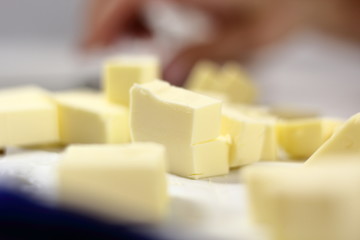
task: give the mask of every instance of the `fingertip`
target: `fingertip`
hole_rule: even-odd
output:
[[[191,62],[185,59],[181,59],[181,60],[174,61],[167,66],[163,74],[164,79],[173,85],[178,86],[182,86],[185,82],[190,71],[191,71],[193,64],[193,62]]]

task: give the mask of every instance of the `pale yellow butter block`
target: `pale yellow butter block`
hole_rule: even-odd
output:
[[[266,131],[266,126],[263,122],[249,117],[245,115],[233,108],[227,106],[223,108],[222,116],[221,133],[223,135],[227,135],[227,134],[231,136],[232,142],[230,149],[230,167],[236,167],[245,165],[253,163],[259,161],[262,157]]]
[[[254,103],[257,97],[257,89],[253,82],[250,79],[250,78],[244,70],[238,63],[234,62],[227,62],[222,68],[218,76],[215,80],[214,88],[227,93],[230,101],[238,103]]]
[[[337,129],[333,135],[305,162],[305,166],[315,166],[325,164],[350,164],[348,163],[359,164],[360,162],[360,114],[358,113],[352,117]]]
[[[280,144],[287,153],[290,158],[297,159],[306,159],[310,157],[332,134],[337,127],[342,124],[342,121],[336,119],[324,118],[316,118],[312,119],[301,119],[295,120],[279,121],[277,128],[279,140]]]
[[[200,94],[217,99],[221,101],[223,101],[223,103],[229,102],[230,101],[227,95],[227,94],[219,92],[206,90],[191,90],[193,91]]]
[[[165,148],[161,145],[153,143],[135,143],[137,144],[115,145],[74,145],[68,148],[59,164],[58,170],[59,186],[59,194],[60,202],[64,205],[110,221],[116,221],[142,223],[155,223],[164,219],[167,215],[168,203],[168,197],[166,177],[166,153]]]
[[[227,106],[224,108],[231,108],[235,111],[237,111],[253,120],[263,123],[265,127],[265,131],[263,147],[261,156],[260,160],[267,161],[275,161],[279,159],[279,146],[277,136],[276,126],[278,119],[270,113],[268,108],[264,106],[259,106],[239,104],[224,104]]]
[[[129,106],[130,96],[129,92],[134,83],[143,83],[147,82],[152,81],[158,78],[160,74],[160,65],[158,59],[153,57],[139,56],[132,56],[124,57],[126,56],[119,58],[110,60],[105,63],[104,76],[104,88],[106,97],[109,101],[117,104],[121,104],[125,106]]]
[[[270,108],[270,113],[280,118],[285,119],[303,119],[316,118],[320,116],[319,112],[313,109],[296,106],[282,105],[278,105],[280,106],[274,106]]]
[[[102,94],[98,92],[87,90],[79,90],[70,92],[58,93],[55,98],[58,104],[59,111],[60,131],[61,142],[65,144],[80,143],[124,143],[130,141],[129,120],[129,110],[125,107],[107,102]]]
[[[247,188],[248,196],[249,212],[251,220],[258,224],[262,225],[271,223],[271,219],[272,215],[269,200],[269,195],[273,192],[273,188],[276,183],[277,185],[278,178],[286,174],[291,173],[304,166],[302,164],[296,163],[277,162],[275,163],[259,163],[248,166],[241,170],[241,178],[245,183]]]
[[[47,92],[39,88],[30,86],[28,87],[23,87],[0,90],[0,147],[13,146],[19,146],[53,143],[59,142],[58,115],[56,105],[51,99]]]
[[[189,176],[189,178],[198,179],[202,178],[215,176],[220,175],[224,175],[229,173],[229,147],[231,143],[231,140],[229,136],[223,136],[208,142],[193,145],[191,148],[194,167],[194,173]]]
[[[343,168],[315,168],[293,167],[287,166],[274,167],[264,166],[251,166],[243,172],[245,181],[247,185],[253,218],[257,222],[263,224],[269,231],[272,239],[297,240],[301,240],[305,239],[309,240],[328,239],[336,240],[347,239],[358,239],[360,235],[356,224],[360,218],[360,208],[357,203],[360,199],[360,192],[357,187],[360,182],[359,169]]]
[[[195,65],[190,74],[185,84],[185,88],[195,91],[210,91],[213,89],[213,85],[219,71],[220,71],[220,67],[215,63],[210,61],[200,61]]]
[[[186,83],[185,87],[191,90],[196,91],[212,92],[216,92],[222,94],[226,96],[226,100],[230,102],[241,103],[253,103],[256,99],[257,95],[257,91],[256,87],[244,70],[238,63],[234,62],[228,62],[221,66],[213,62],[207,61],[202,61],[197,63],[191,73]]]
[[[276,119],[276,116],[275,116],[270,113],[270,109],[268,107],[260,105],[243,104],[233,103],[224,103],[225,106],[229,108],[232,108],[244,115],[255,118],[262,119],[270,119],[268,118]]]
[[[221,101],[192,92],[184,89],[171,86],[167,83],[162,81],[155,81],[141,85],[135,84],[131,91],[131,103],[130,116],[132,140],[137,141],[150,141],[160,143],[165,145],[168,152],[170,172],[183,176],[188,177],[198,172],[195,168],[193,157],[192,145],[207,142],[215,139],[219,136],[221,119]],[[224,172],[219,168],[219,174]]]
[[[265,128],[265,134],[263,146],[262,154],[260,159],[264,161],[274,161],[279,160],[279,146],[276,128],[276,122],[278,122],[274,119],[272,120],[268,119],[270,120],[264,120]]]

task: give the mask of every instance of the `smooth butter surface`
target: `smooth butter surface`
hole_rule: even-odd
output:
[[[249,166],[248,166],[241,170],[241,177],[244,181],[247,187],[249,201],[248,202],[250,207],[249,210],[250,218],[258,224],[267,224],[271,223],[271,214],[272,208],[270,208],[269,196],[273,191],[273,187],[278,179],[278,177],[290,173],[299,168],[303,168],[303,165],[298,163],[287,163],[280,162],[276,163],[259,163]]]
[[[40,144],[55,143],[59,141],[58,120],[58,115],[56,106],[48,95],[47,92],[39,88],[29,86],[9,89],[0,91],[0,147],[12,146],[35,145]]]
[[[167,82],[155,81],[153,82],[134,86],[131,91],[131,127],[132,139],[135,141],[153,141],[165,145],[168,152],[170,172],[187,177],[207,176],[211,173],[216,175],[224,173],[224,167],[220,167],[216,173],[199,166],[204,166],[203,161],[208,161],[208,165],[213,164],[210,159],[205,160],[198,156],[206,156],[204,148],[209,148],[209,152],[212,146],[222,152],[220,155],[224,157],[226,149],[222,143],[209,143],[219,137],[220,127],[220,122],[221,102],[217,100],[179,88],[170,86]],[[228,161],[223,161],[223,158],[218,160],[222,165],[226,165]],[[220,166],[215,162],[215,166]]]
[[[228,62],[221,67],[215,63],[204,61],[197,64],[194,68],[189,77],[186,84],[186,88],[196,91],[215,92],[223,94],[229,102],[244,103],[252,103],[255,101],[257,94],[256,88],[239,64],[234,62]]]
[[[129,124],[129,114],[127,108],[107,102],[102,94],[100,93],[89,90],[80,90],[78,91],[66,92],[57,94],[56,99],[59,107],[60,135],[62,143],[66,144],[77,143],[122,143],[130,141]]]
[[[260,160],[265,161],[275,161],[279,159],[279,151],[280,147],[278,142],[277,135],[276,127],[278,120],[275,116],[271,114],[269,109],[264,106],[259,106],[239,104],[226,104],[225,110],[231,108],[235,111],[239,112],[243,115],[256,122],[261,123],[265,126],[265,130],[264,141],[261,155]]]
[[[104,75],[104,87],[106,98],[110,101],[114,103],[121,104],[125,106],[129,106],[130,96],[129,92],[131,87],[135,83],[141,83],[148,82],[154,80],[158,78],[160,73],[159,64],[158,60],[156,58],[141,56],[137,56],[128,57],[130,56],[110,60],[105,64]]]
[[[359,164],[360,162],[360,113],[353,116],[335,131],[335,133],[313,154],[305,163],[306,166],[315,166],[325,164],[350,164],[348,163]]]
[[[289,166],[272,167],[266,166],[251,166],[243,172],[248,189],[252,209],[253,219],[257,222],[263,224],[268,229],[272,239],[301,240],[305,239],[309,240],[328,239],[338,240],[345,239],[358,239],[360,235],[356,223],[360,218],[360,209],[358,205],[360,198],[360,192],[357,187],[360,180],[359,173],[360,169],[342,168],[315,168],[293,167]]]
[[[165,148],[159,144],[151,143],[135,143],[137,144],[117,145],[73,145],[67,149],[59,165],[59,192],[61,203],[65,205],[111,221],[137,222],[144,223],[154,223],[163,219],[167,213],[168,198],[166,178],[166,157]]]
[[[257,91],[256,87],[252,81],[251,81],[249,76],[245,72],[245,71],[238,63],[234,62],[228,62],[222,67],[220,75],[216,80],[215,84],[215,88],[223,91],[227,93],[229,97],[232,102],[243,103],[251,103],[255,102],[257,95]]]
[[[216,78],[219,71],[220,71],[220,67],[216,64],[212,62],[208,61],[202,61],[198,63],[197,63],[191,72],[189,77],[186,82],[185,85],[186,88],[195,91],[211,91],[213,88],[213,82],[216,80],[213,78]]]
[[[291,120],[283,121],[279,122],[277,127],[279,142],[283,148],[288,154],[290,158],[299,159],[307,159],[331,136],[336,128],[342,124],[341,120],[326,118],[313,118],[315,119]]]
[[[265,153],[263,153],[265,138],[267,131],[267,124],[263,124],[265,123],[249,117],[243,114],[236,109],[227,106],[223,108],[222,115],[221,134],[225,135],[227,134],[231,136],[232,142],[230,149],[230,157],[229,161],[231,167],[236,167],[245,165],[253,163],[260,160],[264,156],[273,151],[267,148]],[[269,141],[272,139],[266,139]],[[269,144],[268,147],[272,147]]]
[[[189,176],[189,178],[197,179],[214,176],[220,175],[224,175],[229,173],[229,149],[231,142],[229,135],[225,137],[219,137],[216,139],[208,142],[197,144],[191,146],[192,154],[191,154],[193,165],[194,173]]]

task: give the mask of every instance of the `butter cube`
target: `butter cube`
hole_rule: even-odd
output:
[[[325,164],[346,164],[353,163],[360,164],[360,114],[358,113],[352,117],[337,129],[335,133],[305,162],[305,166],[315,166]]]
[[[146,57],[132,57],[128,56],[108,61],[105,65],[104,74],[104,88],[106,97],[109,101],[117,104],[121,104],[125,106],[129,106],[130,96],[129,92],[134,83],[143,83],[147,82],[152,81],[158,78],[160,73],[159,64],[158,60],[156,58]]]
[[[236,167],[245,165],[253,163],[260,160],[262,158],[266,129],[266,125],[262,121],[258,121],[243,114],[235,109],[234,109],[227,106],[223,108],[221,130],[222,136],[227,134],[231,136],[232,142],[230,149],[230,167]]]
[[[359,239],[360,236],[357,224],[360,219],[360,208],[357,203],[360,199],[360,192],[357,187],[360,182],[359,169],[355,170],[348,168],[322,168],[286,167],[274,168],[262,166],[261,168],[251,166],[244,173],[253,209],[257,215],[258,219],[268,229],[272,239],[301,240],[305,239],[309,240],[330,239],[334,240],[351,239]]]
[[[44,144],[51,143],[55,143],[59,141],[58,119],[58,115],[56,106],[44,90],[34,87],[20,87],[0,91],[0,148],[8,146],[18,146]]]
[[[217,77],[219,70],[220,72],[220,67],[216,64],[212,62],[208,61],[201,61],[195,65],[188,78],[185,84],[185,88],[186,88],[193,91],[209,91],[213,90],[213,85],[216,77]]]
[[[165,150],[163,146],[153,143],[135,143],[137,144],[117,145],[73,145],[67,149],[63,158],[60,162],[58,167],[59,181],[59,192],[60,202],[64,205],[110,221],[115,221],[143,223],[155,223],[164,219],[167,213],[168,196],[166,178],[165,155]]]
[[[228,136],[224,136],[208,142],[192,145],[192,161],[194,165],[193,173],[188,176],[189,178],[198,179],[206,177],[210,177],[220,175],[224,175],[229,173],[229,148],[231,141]]]
[[[265,106],[259,105],[240,104],[234,103],[225,103],[224,106],[225,104],[227,108],[232,108],[244,115],[255,118],[262,119],[276,119],[276,116],[272,115],[269,108]]]
[[[225,104],[225,102],[229,102],[230,101],[227,95],[223,93],[214,91],[202,90],[191,90],[193,91],[200,94],[213,98],[217,99],[224,102]]]
[[[248,166],[241,170],[241,177],[244,181],[246,185],[247,189],[248,195],[249,212],[251,220],[258,224],[264,225],[271,223],[272,211],[269,200],[271,194],[273,193],[274,187],[277,183],[278,179],[284,175],[291,173],[304,166],[302,164],[296,163],[277,162],[275,163],[259,163]]]
[[[159,143],[165,145],[168,153],[170,172],[181,176],[190,177],[200,172],[203,176],[209,175],[202,169],[196,169],[198,159],[194,159],[193,145],[208,142],[215,139],[219,136],[221,116],[221,101],[198,94],[184,89],[171,86],[167,83],[162,81],[155,81],[141,85],[135,84],[131,91],[131,109],[130,111],[131,133],[133,141],[150,141]],[[223,174],[223,168],[219,168],[218,174]],[[201,149],[204,147],[197,146]],[[208,164],[212,164],[209,160]]]
[[[65,144],[80,143],[122,143],[130,141],[129,120],[129,114],[127,108],[107,102],[103,96],[97,92],[86,90],[82,91],[65,92],[57,94],[56,99],[59,107],[60,134],[61,142]]]
[[[269,112],[269,109],[263,106],[256,106],[240,104],[226,104],[226,108],[232,108],[237,111],[255,121],[263,123],[265,127],[264,141],[261,155],[260,160],[267,161],[275,161],[279,159],[279,146],[276,128],[278,119]]]
[[[243,103],[253,103],[256,99],[257,95],[257,91],[256,87],[239,64],[234,62],[227,62],[222,68],[218,78],[216,78],[215,84],[214,88],[227,93],[229,97],[232,102]]]
[[[252,103],[256,100],[257,92],[256,87],[238,63],[232,62],[228,62],[221,67],[215,63],[210,62],[206,61],[198,62],[190,74],[190,76],[185,86],[187,88],[194,91],[216,92],[221,94],[226,95],[226,99],[231,102],[242,103]]]
[[[319,112],[313,109],[305,108],[297,106],[289,106],[285,105],[283,106],[279,105],[281,106],[275,106],[270,109],[270,113],[280,118],[285,119],[303,119],[316,118],[320,116]]]
[[[263,122],[265,125],[265,134],[264,139],[263,148],[260,160],[267,161],[275,161],[279,159],[279,146],[277,134],[276,127],[277,120],[273,119],[271,119],[265,120],[264,118]]]
[[[279,143],[288,154],[290,158],[297,159],[306,159],[312,155],[333,133],[337,126],[341,125],[341,121],[335,119],[319,118],[313,119],[291,120],[279,122],[277,128],[279,139]]]

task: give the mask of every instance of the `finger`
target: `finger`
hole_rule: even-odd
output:
[[[127,30],[133,19],[135,19],[140,7],[142,0],[102,0],[103,5],[97,11],[95,10],[92,17],[91,24],[86,35],[83,43],[85,48],[90,48],[98,46],[106,45],[112,42]]]
[[[136,37],[141,38],[149,38],[152,36],[152,32],[147,28],[144,19],[139,16],[139,17],[133,20],[129,27],[130,34]]]
[[[216,0],[172,0],[192,7],[195,7],[204,10],[208,13],[215,15],[215,16],[227,19],[232,19],[240,17],[241,18],[253,15],[260,11],[268,6],[268,4],[276,0],[267,0],[220,0],[222,1]]]
[[[194,64],[199,60],[206,59],[218,61],[232,60],[248,60],[255,51],[277,40],[286,34],[296,23],[296,17],[297,15],[292,6],[283,5],[283,0],[278,0],[278,4],[270,7],[264,13],[248,18],[246,17],[237,21],[233,21],[221,23],[217,26],[218,31],[216,32],[214,37],[204,44],[189,47],[180,52],[171,62],[165,70],[164,75],[165,79],[176,85],[182,85]]]
[[[190,71],[197,61],[206,59],[221,62],[232,59],[238,60],[244,58],[248,55],[249,49],[246,47],[249,45],[247,41],[246,35],[240,31],[238,33],[231,29],[231,33],[224,33],[223,37],[219,37],[207,43],[189,47],[181,51],[168,65],[165,69],[164,74],[164,79],[175,85],[181,86],[185,81]]]

